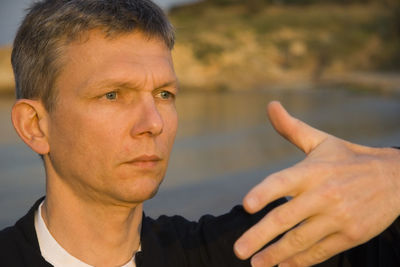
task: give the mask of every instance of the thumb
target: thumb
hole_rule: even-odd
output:
[[[308,154],[321,143],[329,136],[327,133],[320,131],[293,117],[288,113],[278,101],[273,101],[268,104],[267,110],[269,119],[276,131],[282,136],[300,149],[305,153]]]

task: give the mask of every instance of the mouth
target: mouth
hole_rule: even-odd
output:
[[[163,159],[156,155],[142,155],[137,157],[132,160],[131,160],[126,163],[142,168],[152,168],[159,164],[162,160]]]

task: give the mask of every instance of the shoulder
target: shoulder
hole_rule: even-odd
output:
[[[17,240],[20,238],[20,234],[16,226],[10,226],[0,231],[0,253],[3,254],[4,254],[5,251],[9,251],[14,249],[15,248],[17,244]]]
[[[20,234],[15,226],[11,226],[13,227],[8,227],[0,231],[0,265],[5,264],[8,266],[24,266],[23,262],[21,262],[21,258],[20,251],[21,249],[19,244],[17,243],[20,238]]]
[[[227,266],[231,267],[242,266],[250,266],[249,261],[241,261],[237,259],[233,252],[233,245],[237,238],[245,231],[260,220],[263,216],[275,207],[283,203],[283,199],[270,204],[263,210],[255,214],[249,214],[244,210],[242,206],[236,206],[229,212],[221,216],[205,215],[201,217],[198,221],[190,221],[181,216],[161,216],[155,220],[148,217],[144,217],[142,227],[142,233],[141,238],[145,261],[154,263],[147,266],[158,266],[155,257],[150,258],[146,257],[146,250],[151,250],[153,255],[162,255],[157,260],[163,258],[162,262],[167,266]],[[166,262],[172,263],[169,265]]]
[[[15,242],[15,239],[17,235],[17,230],[16,232],[15,226],[10,226],[12,227],[8,227],[2,230],[0,230],[0,247],[2,251],[4,246],[5,247],[9,244]]]
[[[240,236],[242,233],[255,224],[269,212],[276,207],[287,201],[284,199],[279,199],[266,206],[264,209],[259,212],[254,214],[248,214],[240,204],[231,209],[228,213],[218,216],[208,215],[204,215],[197,221],[191,221],[181,216],[167,216],[163,215],[156,219],[152,219],[145,216],[143,220],[143,227],[145,231],[161,235],[166,238],[180,239],[180,240],[192,242],[194,238],[201,238],[204,242],[204,238],[210,237],[215,238],[229,238],[234,239]]]
[[[145,217],[143,221],[143,231],[147,233],[150,232],[161,239],[160,243],[167,242],[179,242],[182,246],[190,245],[191,247],[200,245],[200,242],[207,242],[208,237],[219,238],[227,238],[227,232],[235,231],[236,232],[243,228],[245,228],[252,224],[252,216],[246,213],[241,206],[236,206],[229,212],[221,216],[205,215],[201,216],[197,221],[192,221],[178,215],[172,216],[163,215],[155,219]],[[232,234],[235,236],[238,234]]]
[[[45,261],[41,255],[34,225],[34,215],[37,208],[43,199],[43,197],[34,204],[34,205],[25,216],[18,220],[14,226],[8,227],[0,231],[0,266],[11,266],[15,267],[24,266],[47,267],[51,265]]]
[[[232,231],[236,231],[243,232],[256,223],[270,211],[276,207],[286,202],[286,199],[279,199],[266,206],[265,208],[258,213],[252,214],[247,213],[241,205],[234,206],[228,213],[219,216],[209,215],[204,215],[200,217],[198,221],[191,221],[181,216],[176,215],[174,216],[170,216],[162,215],[156,219],[152,219],[148,217],[144,217],[144,223],[147,227],[151,227],[154,232],[168,232],[180,236],[189,236],[192,234],[196,234],[199,230],[204,234],[208,234],[213,231],[223,232]]]

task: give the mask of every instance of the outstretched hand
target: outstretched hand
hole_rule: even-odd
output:
[[[257,267],[261,266],[265,267],[277,265],[284,266],[308,266],[319,263],[345,250],[366,242],[386,229],[400,215],[400,150],[389,148],[372,148],[350,143],[318,130],[290,116],[279,102],[271,102],[268,107],[268,116],[276,131],[303,151],[307,155],[305,159],[292,167],[270,175],[247,194],[243,201],[244,208],[250,213],[255,213],[271,202],[281,197],[290,196],[291,200],[269,212],[264,218],[241,236],[236,242],[234,248],[236,255],[243,260],[254,255],[251,260],[252,266]],[[265,245],[282,233],[286,233],[279,240],[260,251]]]

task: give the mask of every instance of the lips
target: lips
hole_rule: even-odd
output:
[[[155,167],[162,159],[159,157],[155,155],[142,155],[137,157],[132,160],[127,162],[128,163],[139,167],[148,168]]]

